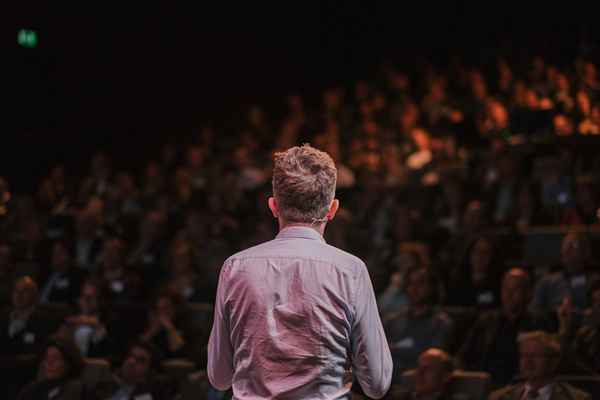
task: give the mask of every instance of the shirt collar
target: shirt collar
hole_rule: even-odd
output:
[[[538,389],[538,398],[543,399],[549,399],[552,389],[552,383],[550,383]],[[529,392],[531,390],[531,386],[527,383],[525,386],[525,392]]]
[[[292,225],[281,229],[275,239],[300,238],[304,239],[317,240],[322,242],[326,242],[325,241],[321,234],[314,229],[307,226]]]

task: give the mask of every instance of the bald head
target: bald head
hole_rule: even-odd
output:
[[[521,268],[512,268],[506,272],[503,278],[501,293],[502,305],[505,316],[511,319],[515,318],[521,314],[526,308],[531,298],[531,281],[528,272]]]
[[[32,278],[28,276],[24,276],[16,280],[13,288],[12,297],[13,306],[16,310],[21,311],[27,310],[34,306],[37,302],[38,298],[38,285]]]
[[[454,367],[452,358],[449,354],[442,350],[437,348],[431,348],[423,352],[419,357],[415,377],[415,392],[420,396],[431,395],[435,393],[439,393],[444,391],[452,376]]]

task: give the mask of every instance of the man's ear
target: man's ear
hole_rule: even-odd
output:
[[[334,218],[339,208],[339,204],[340,204],[338,199],[334,199],[331,204],[328,212],[326,216],[327,220],[330,221]]]
[[[271,196],[271,197],[268,198],[268,206],[274,218],[278,218],[279,216],[279,212],[277,203],[275,198]]]

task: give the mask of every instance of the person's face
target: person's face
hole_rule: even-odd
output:
[[[423,354],[419,358],[415,374],[415,392],[421,396],[443,391],[444,387],[450,378],[450,374],[444,369],[441,359],[433,355]]]
[[[11,247],[6,244],[0,244],[0,272],[4,271],[9,268],[10,264],[11,254]]]
[[[565,267],[574,272],[579,272],[583,267],[585,259],[585,254],[583,249],[583,245],[580,240],[573,236],[567,235],[563,240],[561,244],[561,260]]]
[[[118,267],[121,262],[121,255],[120,246],[119,242],[115,240],[111,240],[105,244],[103,253],[104,261],[104,267],[109,269],[113,268]]]
[[[173,303],[169,298],[165,297],[161,297],[157,302],[156,307],[156,313],[160,316],[165,316],[169,318],[170,319],[174,318],[175,314],[175,307]]]
[[[488,274],[489,270],[489,266],[491,262],[492,252],[491,244],[487,240],[483,239],[479,239],[475,244],[471,252],[470,258],[471,268],[471,272],[473,280],[477,282],[485,279]]]
[[[67,270],[69,266],[69,255],[67,250],[62,243],[57,243],[53,246],[52,259],[52,266],[55,271],[59,272],[63,272]]]
[[[591,306],[594,311],[599,312],[600,312],[600,289],[597,289],[592,293],[591,298]]]
[[[130,351],[122,366],[122,374],[126,382],[134,384],[144,381],[148,375],[151,365],[151,353],[140,347],[133,347]]]
[[[97,288],[93,285],[88,284],[84,284],[81,293],[79,300],[79,306],[81,310],[84,314],[92,314],[98,310],[98,293]]]
[[[191,268],[191,258],[190,249],[186,246],[179,246],[174,250],[172,264],[173,272],[178,273],[188,272]]]
[[[411,304],[418,305],[426,303],[430,295],[431,289],[427,277],[425,270],[421,269],[410,274],[408,278],[407,290],[407,294]]]
[[[36,290],[33,283],[25,281],[19,280],[13,289],[12,296],[13,305],[16,309],[20,310],[29,308],[33,306],[36,302]]]
[[[507,274],[504,278],[501,290],[501,296],[504,310],[511,314],[517,314],[524,310],[529,300],[528,288],[524,277]]]
[[[43,362],[43,366],[44,374],[48,380],[52,380],[59,379],[65,376],[68,368],[62,353],[58,348],[51,346],[46,351]]]
[[[528,381],[542,380],[552,376],[557,364],[557,357],[551,357],[545,350],[543,345],[536,340],[526,340],[520,343],[520,357],[519,362],[521,375]]]

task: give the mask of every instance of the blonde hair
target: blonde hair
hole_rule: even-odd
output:
[[[556,336],[546,332],[542,331],[533,331],[529,332],[520,333],[517,339],[519,345],[526,341],[534,341],[542,345],[547,356],[552,357],[559,357],[561,354],[561,348],[560,343]]]
[[[293,147],[284,152],[278,152],[274,154],[274,165],[272,181],[273,193],[278,205],[280,216],[288,222],[309,223],[323,222],[335,195],[337,172],[333,159],[326,153],[316,149],[308,144],[298,147]]]

